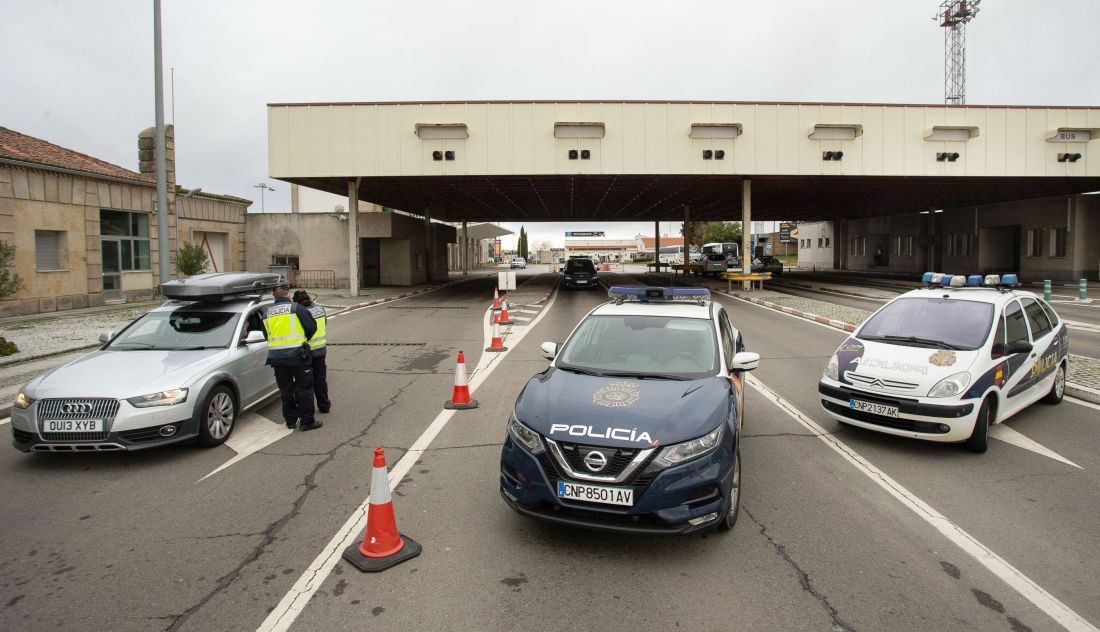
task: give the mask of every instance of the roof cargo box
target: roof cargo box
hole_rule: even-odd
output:
[[[280,275],[271,273],[226,272],[197,275],[182,279],[165,282],[160,285],[162,295],[166,298],[175,300],[216,302],[235,298],[245,295],[254,295],[270,292],[280,280]]]

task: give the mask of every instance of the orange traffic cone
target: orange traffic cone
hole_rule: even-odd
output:
[[[363,572],[376,572],[381,571],[419,555],[422,550],[421,545],[398,532],[391,499],[383,449],[376,447],[373,466],[366,528],[362,545],[351,544],[344,552],[342,557]]]
[[[500,352],[508,350],[503,346],[502,337],[500,333],[498,322],[493,324],[493,335],[490,347],[486,348],[485,351],[490,352]]]
[[[491,309],[494,310],[500,310],[501,306],[499,294],[499,289],[494,287],[494,296],[493,303]]]
[[[455,374],[455,381],[452,398],[444,403],[444,408],[449,409],[457,409],[461,410],[477,408],[479,403],[475,400],[471,399],[467,382],[467,373],[464,358],[464,352],[459,350]]]
[[[514,323],[510,319],[508,309],[509,308],[507,298],[505,298],[502,304],[502,308],[501,313],[494,318],[494,323],[498,323],[504,325],[510,325]]]

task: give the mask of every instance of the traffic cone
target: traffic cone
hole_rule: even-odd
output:
[[[500,310],[501,306],[499,294],[499,289],[494,287],[494,296],[493,303],[491,309],[494,310]]]
[[[467,382],[467,373],[464,358],[464,354],[461,349],[458,354],[452,399],[445,402],[444,408],[461,410],[477,408],[479,403],[475,400],[471,399]]]
[[[500,333],[498,322],[493,324],[493,335],[490,347],[486,348],[485,351],[490,352],[500,352],[508,350],[503,346],[502,337]]]
[[[344,551],[342,557],[362,572],[376,572],[381,571],[419,555],[422,550],[421,545],[398,532],[389,487],[384,453],[382,448],[376,448],[372,473],[367,520],[362,544],[358,545],[353,544]]]
[[[508,309],[508,303],[506,297],[502,303],[502,308],[501,313],[494,318],[494,323],[498,323],[504,325],[510,325],[514,323],[510,319]]]

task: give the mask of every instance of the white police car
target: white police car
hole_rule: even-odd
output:
[[[1039,399],[1056,405],[1063,397],[1068,357],[1068,331],[1051,306],[1031,292],[1016,290],[1017,275],[961,276],[927,273],[922,277],[927,287],[905,293],[884,305],[843,342],[829,361],[818,387],[824,411],[842,423],[895,435],[942,442],[961,442],[976,453],[986,451],[988,426],[1003,421]]]
[[[740,494],[739,434],[743,418],[742,372],[756,368],[760,355],[744,351],[743,340],[720,305],[713,303],[706,288],[614,287],[608,292],[612,301],[596,307],[582,320],[561,347],[552,342],[543,343],[542,349],[552,363],[528,382],[515,403],[501,455],[500,491],[505,501],[519,514],[558,523],[597,529],[641,533],[684,533],[716,527],[729,530],[737,518]]]

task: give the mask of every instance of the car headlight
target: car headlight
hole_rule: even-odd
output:
[[[14,402],[15,407],[22,409],[26,409],[30,407],[35,401],[34,399],[29,397],[21,390],[20,390],[17,395]]]
[[[543,452],[544,448],[540,436],[535,432],[525,426],[513,415],[509,421],[509,431],[512,437],[530,452],[536,454]]]
[[[834,354],[830,359],[824,371],[824,376],[835,381],[839,381],[839,373],[837,356]]]
[[[180,388],[153,393],[127,399],[130,404],[138,408],[173,405],[185,402],[187,397],[188,392],[188,388]]]
[[[959,372],[943,379],[935,384],[929,392],[928,397],[937,398],[956,396],[963,392],[969,383],[971,375],[967,372]]]
[[[655,460],[663,466],[672,466],[703,455],[715,449],[719,444],[725,425],[724,423],[709,433],[699,438],[665,447]]]

